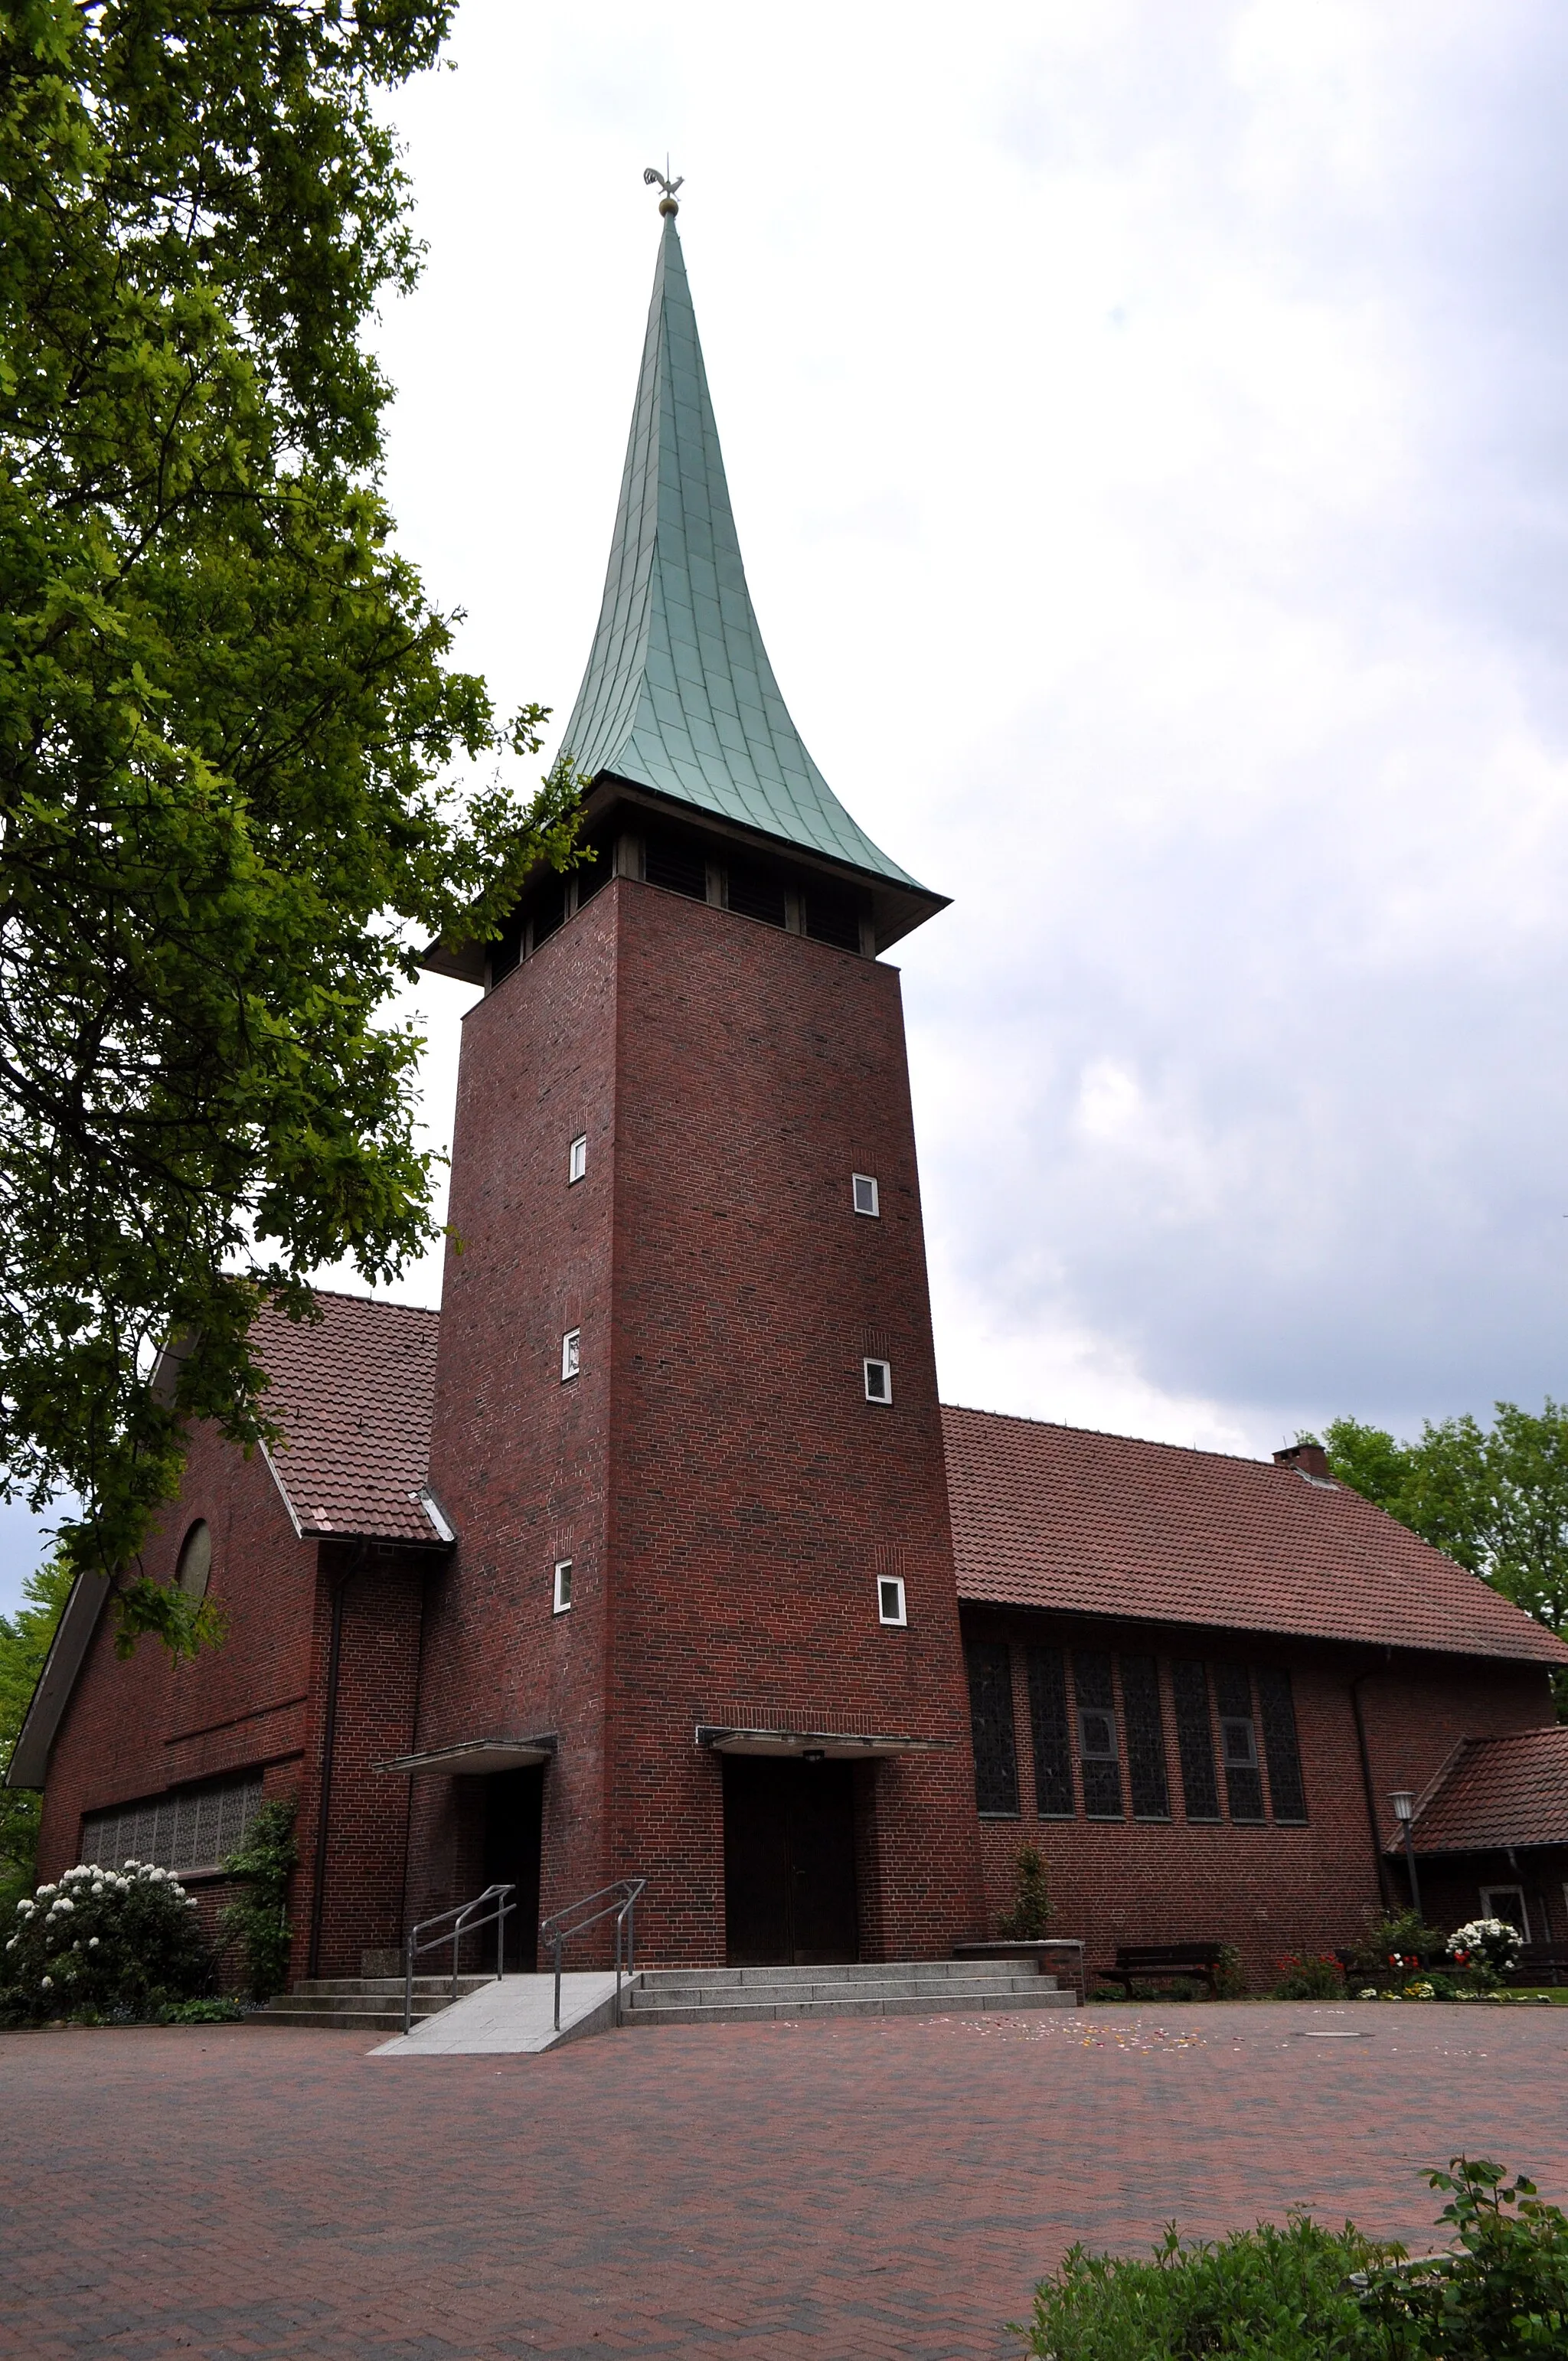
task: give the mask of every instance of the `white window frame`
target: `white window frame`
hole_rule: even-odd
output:
[[[1076,1708],[1080,1757],[1082,1762],[1120,1762],[1119,1739],[1115,1708],[1079,1705]],[[1090,1719],[1102,1720],[1109,1730],[1109,1743],[1105,1748],[1091,1749],[1087,1739],[1086,1724]]]
[[[1481,1888],[1481,1915],[1485,1916],[1508,1917],[1508,1923],[1517,1925],[1522,1942],[1529,1944],[1531,1940],[1526,1895],[1521,1883],[1491,1884]],[[1498,1910],[1495,1905],[1497,1895],[1518,1901],[1518,1916]]]
[[[905,1582],[902,1577],[883,1575],[877,1577],[878,1590],[879,1621],[885,1626],[905,1627],[907,1623],[906,1598]]]
[[[561,1350],[561,1379],[563,1383],[576,1379],[581,1371],[580,1346],[581,1328],[574,1328],[563,1334]]]
[[[568,1185],[574,1185],[587,1175],[587,1134],[584,1133],[574,1137],[570,1143],[568,1152]]]
[[[553,1591],[553,1613],[557,1616],[572,1610],[574,1560],[568,1557],[555,1562],[554,1568]]]
[[[892,1367],[890,1362],[880,1356],[869,1356],[863,1357],[863,1379],[866,1400],[881,1407],[892,1406],[894,1400]],[[885,1391],[872,1391],[872,1370],[882,1371]]]
[[[1219,1718],[1221,1740],[1221,1765],[1222,1769],[1260,1768],[1255,1723],[1251,1716],[1223,1715]],[[1245,1731],[1248,1752],[1245,1757],[1233,1755],[1229,1750],[1227,1733],[1233,1730]]]
[[[855,1171],[851,1177],[852,1183],[851,1195],[853,1211],[857,1215],[871,1218],[880,1218],[880,1191],[877,1177]],[[861,1199],[862,1190],[869,1194],[869,1202],[861,1203]]]

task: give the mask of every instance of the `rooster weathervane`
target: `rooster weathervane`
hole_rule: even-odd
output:
[[[684,183],[684,175],[670,179],[667,158],[665,170],[662,174],[655,167],[645,168],[642,178],[645,185],[660,187],[663,192],[659,209],[662,214],[675,214],[679,210],[675,192]]]

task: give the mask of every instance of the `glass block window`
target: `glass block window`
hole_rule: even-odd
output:
[[[1196,1661],[1176,1661],[1170,1668],[1185,1813],[1189,1821],[1217,1822],[1222,1818],[1216,1774],[1207,1673],[1203,1663]]]
[[[1075,1812],[1070,1723],[1069,1715],[1064,1659],[1059,1649],[1032,1646],[1025,1652],[1037,1814],[1041,1817],[1072,1817]]]
[[[970,1642],[965,1651],[970,1698],[977,1808],[981,1816],[1017,1816],[1019,1807],[1010,1651],[1006,1644]]]
[[[1303,1825],[1308,1817],[1288,1671],[1279,1667],[1255,1667],[1254,1674],[1273,1816],[1277,1823]]]
[[[1137,1655],[1121,1658],[1121,1680],[1130,1793],[1134,1817],[1141,1819],[1167,1819],[1170,1817],[1158,1666],[1154,1656]]]
[[[85,1863],[118,1870],[128,1859],[164,1868],[178,1875],[218,1869],[225,1856],[237,1849],[262,1800],[262,1780],[258,1776],[200,1789],[171,1794],[90,1815],[83,1820],[80,1858]]]
[[[1109,1653],[1081,1650],[1073,1654],[1073,1674],[1082,1789],[1086,1817],[1092,1818],[1120,1818],[1124,1817],[1112,1662]]]
[[[1231,1818],[1239,1822],[1261,1822],[1265,1817],[1262,1779],[1253,1715],[1251,1685],[1247,1668],[1234,1664],[1216,1664],[1213,1668],[1215,1699],[1218,1711],[1222,1759],[1224,1768]]]

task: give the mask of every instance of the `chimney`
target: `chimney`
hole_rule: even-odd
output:
[[[1307,1477],[1332,1481],[1328,1455],[1323,1445],[1313,1440],[1303,1440],[1273,1453],[1274,1464],[1294,1468]]]

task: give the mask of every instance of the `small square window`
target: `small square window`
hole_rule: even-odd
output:
[[[1481,1888],[1481,1915],[1501,1919],[1514,1927],[1525,1943],[1530,1941],[1530,1930],[1523,1889],[1518,1886],[1488,1886]]]
[[[578,1376],[580,1366],[580,1330],[574,1329],[563,1334],[561,1356],[561,1377],[563,1383]]]
[[[555,1563],[554,1569],[554,1613],[559,1615],[570,1609],[573,1602],[573,1561],[568,1558]]]
[[[855,1172],[852,1176],[852,1193],[853,1210],[857,1214],[873,1217],[880,1216],[879,1185],[876,1177]]]
[[[574,1184],[586,1176],[587,1163],[587,1137],[585,1134],[576,1137],[570,1142],[568,1159],[568,1184]]]
[[[1223,1761],[1227,1768],[1255,1768],[1258,1761],[1254,1725],[1250,1719],[1222,1716],[1220,1722]]]
[[[883,1576],[878,1578],[879,1619],[883,1625],[905,1626],[907,1621],[904,1579],[899,1577]]]
[[[1078,1711],[1080,1755],[1086,1761],[1117,1761],[1118,1753],[1114,1715],[1110,1709],[1079,1707]]]
[[[884,1359],[867,1357],[863,1363],[865,1395],[868,1401],[887,1405],[892,1404],[893,1397],[891,1364]]]

